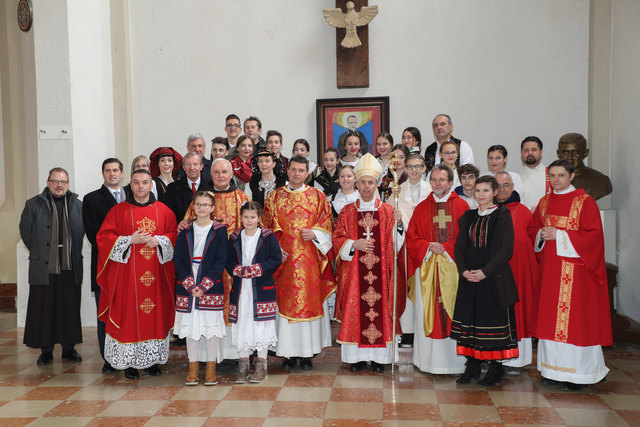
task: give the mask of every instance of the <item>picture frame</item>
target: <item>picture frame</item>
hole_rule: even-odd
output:
[[[389,114],[389,96],[384,97],[371,97],[349,98],[316,99],[317,148],[318,165],[323,165],[322,161],[324,150],[332,146],[338,150],[340,158],[344,154],[343,149],[346,132],[350,129],[356,131],[361,137],[366,139],[366,145],[361,143],[361,150],[363,154],[368,152],[376,156],[375,139],[381,131],[390,131]]]

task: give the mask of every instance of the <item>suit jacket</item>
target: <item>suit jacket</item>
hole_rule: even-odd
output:
[[[207,183],[212,181],[210,168],[212,163],[210,159],[211,158],[203,157],[202,158],[203,167],[201,171],[201,181]],[[177,180],[186,180],[186,174],[183,168],[180,168],[178,174]],[[161,201],[163,200],[158,200]]]
[[[169,207],[176,217],[176,220],[178,224],[183,220],[189,206],[193,200],[193,192],[189,185],[188,180],[185,178],[172,182],[167,188],[167,192],[158,200]],[[201,179],[197,191],[205,191],[209,189],[209,183]]]
[[[89,193],[85,196],[83,202],[82,215],[85,231],[88,239],[92,246],[91,253],[91,290],[95,292],[100,289],[96,281],[98,258],[98,247],[96,241],[97,234],[107,214],[111,208],[117,204],[112,192],[103,184],[99,189]]]

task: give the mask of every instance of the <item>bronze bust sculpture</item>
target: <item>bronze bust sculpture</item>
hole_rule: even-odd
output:
[[[568,133],[560,137],[558,145],[557,155],[559,159],[571,161],[575,169],[575,177],[572,183],[576,188],[582,188],[591,196],[596,200],[605,196],[612,192],[612,185],[609,177],[596,170],[589,167],[585,166],[583,160],[588,156],[587,142],[583,135],[576,133]]]

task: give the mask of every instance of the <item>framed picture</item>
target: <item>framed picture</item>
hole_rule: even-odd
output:
[[[341,158],[344,154],[344,141],[349,130],[357,132],[361,140],[361,154],[370,153],[376,156],[375,139],[381,131],[389,131],[389,97],[363,97],[361,98],[348,98],[320,99],[316,100],[317,144],[318,164],[322,166],[322,157],[326,148],[333,147],[337,149]]]

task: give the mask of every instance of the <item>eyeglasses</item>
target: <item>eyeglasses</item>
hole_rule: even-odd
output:
[[[459,153],[456,151],[448,151],[446,152],[442,152],[443,155],[450,156],[456,155]]]
[[[197,208],[208,208],[214,205],[211,204],[209,203],[194,203],[194,206]]]
[[[239,124],[226,124],[226,127],[229,128],[239,128],[237,129],[241,128],[241,125]]]
[[[405,165],[406,169],[411,170],[419,170],[425,167],[425,165],[423,164],[419,165]]]
[[[502,184],[499,184],[498,186],[499,188],[503,188],[507,189],[512,186],[510,185],[512,184],[506,183]]]
[[[52,180],[50,179],[47,181],[55,185],[66,185],[70,182],[67,180]]]

